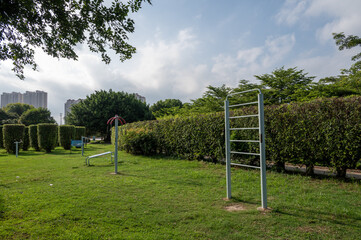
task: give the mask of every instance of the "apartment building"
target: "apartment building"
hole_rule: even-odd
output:
[[[47,108],[47,99],[48,97],[47,92],[37,90],[34,92],[27,91],[24,93],[17,92],[7,93],[3,92],[1,96],[1,107],[5,107],[7,104],[14,103],[23,103],[31,105],[35,107],[36,108],[42,107],[43,108]]]

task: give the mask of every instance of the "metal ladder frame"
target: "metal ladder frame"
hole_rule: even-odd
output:
[[[226,167],[226,174],[227,196],[228,199],[231,199],[231,165],[260,169],[261,175],[261,194],[262,208],[265,209],[267,208],[267,197],[266,174],[266,167],[265,144],[264,115],[264,110],[263,95],[260,89],[253,89],[250,90],[234,93],[227,95],[225,102],[225,135]],[[260,151],[259,153],[255,153],[241,152],[231,151],[231,142],[250,142],[259,143]],[[259,127],[241,128],[230,128],[230,119],[241,118],[246,118],[249,117],[258,117],[259,123]],[[259,129],[259,140],[230,140],[230,131],[245,130],[256,130]],[[241,164],[231,162],[231,153],[233,154],[252,155],[260,157],[260,167]],[[256,115],[229,116],[229,108],[249,105],[256,104],[258,105],[258,114]],[[258,101],[254,102],[250,102],[232,105],[229,105],[229,97],[236,95],[240,95],[254,91],[258,91]]]

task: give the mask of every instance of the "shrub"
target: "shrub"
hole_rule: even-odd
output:
[[[39,124],[37,125],[38,135],[38,143],[40,148],[45,150],[47,153],[51,152],[52,149],[54,149],[57,143],[57,132],[58,128],[56,124],[52,124],[42,123],[44,124]]]
[[[60,147],[61,145],[64,149],[69,150],[71,147],[71,140],[74,139],[75,131],[75,126],[71,125],[62,125],[57,129],[59,129],[58,134]]]
[[[3,127],[4,126],[0,125],[0,148],[3,148]]]
[[[5,148],[8,153],[15,153],[16,151],[16,146],[14,142],[19,142],[19,141],[23,142],[24,140],[24,131],[25,125],[21,124],[7,124],[3,125],[3,131],[4,141],[3,143]],[[20,144],[19,149],[21,148],[22,144]]]
[[[30,125],[29,128],[29,133],[30,147],[34,148],[36,151],[40,151],[39,145],[38,142],[38,134],[37,125]]]
[[[289,163],[306,166],[307,174],[312,175],[314,166],[319,165],[329,167],[335,170],[338,176],[345,177],[347,168],[355,168],[361,158],[361,103],[361,97],[352,97],[348,98],[338,98],[315,100],[310,102],[296,103],[265,107],[266,158],[273,163],[279,171],[284,170],[285,164]],[[130,139],[136,139],[135,135],[141,135],[145,132],[151,132],[156,139],[156,152],[191,159],[210,159],[217,160],[224,159],[224,112],[204,115],[194,115],[190,117],[131,123],[120,127],[120,131],[119,146],[125,146],[127,135],[131,135]],[[231,126],[237,128],[258,126],[257,118],[238,118],[232,120]],[[252,130],[245,131],[232,131],[232,139],[254,140],[258,138],[258,131]],[[237,151],[257,152],[259,147],[257,143],[232,143],[232,150]],[[244,115],[255,114],[256,108],[249,107],[235,110],[229,114],[234,115]],[[258,158],[237,158],[232,155],[232,160],[241,161],[247,161],[257,165]],[[146,140],[145,136],[141,136],[142,141]],[[114,130],[112,136],[114,143]]]
[[[76,126],[75,129],[75,134],[74,139],[78,140],[82,140],[81,139],[82,136],[86,136],[86,128],[82,126]]]
[[[157,140],[155,136],[152,132],[142,132],[138,133],[129,131],[128,134],[123,136],[123,148],[124,148],[126,152],[138,155],[143,155],[148,156],[153,155],[157,153]]]
[[[29,136],[29,127],[27,126],[25,126],[24,131],[24,137],[22,146],[22,150],[27,151],[29,148],[30,143]]]

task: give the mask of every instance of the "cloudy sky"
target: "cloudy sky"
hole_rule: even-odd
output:
[[[0,62],[0,92],[20,92],[40,90],[48,92],[48,107],[58,122],[60,113],[64,113],[64,104],[67,99],[84,98],[99,89],[137,93],[145,97],[150,105],[159,100],[174,98],[187,102],[200,97],[208,85],[217,86],[225,85],[235,87],[242,78],[255,82],[254,75],[269,73],[277,67],[297,67],[304,70],[317,79],[338,74],[340,69],[349,67],[351,63],[350,57],[361,49],[338,51],[332,36],[332,32],[343,32],[347,35],[361,35],[361,0],[355,0],[238,0],[153,0],[153,5],[144,4],[143,8],[134,16],[136,25],[135,33],[130,36],[130,43],[137,48],[137,52],[132,59],[121,63],[114,54],[112,63],[106,66],[97,54],[90,53],[86,46],[78,46],[79,61],[53,59],[39,50],[36,54],[36,60],[39,66],[38,73],[26,68],[24,81],[17,79],[11,69],[11,62]]]

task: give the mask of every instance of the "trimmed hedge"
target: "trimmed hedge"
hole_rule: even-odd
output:
[[[3,148],[3,127],[4,126],[0,125],[0,148]]]
[[[24,131],[24,137],[22,146],[22,150],[27,151],[29,148],[30,143],[29,136],[29,127],[27,126],[25,126]]]
[[[314,166],[325,166],[334,169],[339,177],[345,177],[346,170],[356,167],[361,158],[361,97],[351,97],[349,98],[338,98],[315,100],[310,102],[286,104],[275,106],[265,106],[266,156],[268,161],[273,162],[278,170],[283,170],[286,163],[306,165],[308,174],[312,175]],[[126,141],[130,142],[128,138],[135,138],[134,133],[152,132],[156,139],[156,152],[191,159],[206,159],[219,160],[224,159],[224,115],[222,112],[208,115],[196,115],[185,118],[177,118],[133,123],[122,126],[119,141],[120,148],[124,150]],[[250,118],[238,118],[231,121],[232,127],[258,127],[257,120]],[[231,139],[258,139],[258,131],[248,130],[250,131],[232,131]],[[238,143],[231,146],[233,151],[258,151],[258,143]],[[253,107],[233,111],[230,115],[246,115],[256,113],[257,109]],[[253,157],[245,157],[236,158],[235,161],[244,161],[256,164],[259,160]],[[114,132],[112,139],[114,143]],[[129,133],[133,134],[127,137]]]
[[[38,135],[38,143],[40,148],[45,150],[48,154],[49,153],[54,149],[57,144],[57,137],[58,127],[56,124],[42,123],[44,124],[39,124],[37,125]]]
[[[75,126],[75,135],[74,139],[77,140],[81,140],[81,137],[84,136],[85,138],[86,134],[86,128],[82,126]]]
[[[214,114],[202,115],[189,117],[140,122],[128,124],[121,127],[119,133],[119,145],[120,149],[125,149],[125,137],[129,132],[134,131],[137,133],[146,132],[152,132],[156,139],[156,153],[163,153],[172,156],[185,157],[189,159],[202,159],[206,158],[214,161],[224,157],[224,125],[223,114],[219,113]],[[114,143],[114,131],[112,131],[112,140]]]
[[[29,133],[30,147],[34,148],[36,151],[40,151],[39,145],[38,142],[38,134],[37,125],[30,125],[29,128]]]
[[[123,146],[125,151],[132,154],[149,156],[154,155],[157,153],[157,141],[156,137],[153,132],[143,132],[137,133],[132,131],[125,135],[123,141],[124,141]]]
[[[71,125],[60,125],[58,129],[59,144],[65,149],[67,150],[71,149],[71,140],[74,139],[75,131],[75,126]]]
[[[21,149],[24,138],[24,133],[25,125],[21,124],[4,124],[3,127],[3,141],[4,147],[8,153],[15,153],[16,151],[16,146],[14,142],[19,141],[21,141],[22,142],[19,146],[19,150]]]

